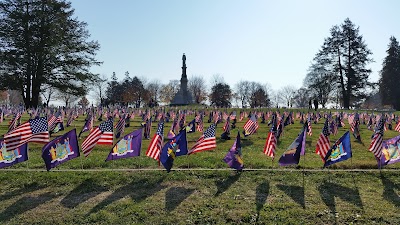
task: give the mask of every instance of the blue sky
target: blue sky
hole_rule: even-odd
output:
[[[360,32],[373,55],[374,62],[369,65],[373,72],[370,77],[370,81],[377,81],[390,36],[400,39],[399,18],[400,1],[396,0],[387,1],[367,0],[296,0],[276,1],[236,0],[145,0],[141,1],[131,0],[71,0],[72,5],[79,20],[87,22],[91,38],[99,41],[101,47],[97,59],[104,62],[101,66],[93,67],[91,71],[111,77],[112,72],[116,72],[118,78],[123,79],[126,70],[133,76],[146,77],[149,81],[157,79],[166,84],[170,79],[180,79],[183,52],[187,57],[188,77],[195,75],[202,75],[209,85],[213,74],[220,74],[228,84],[232,86],[240,80],[254,81],[269,84],[274,91],[286,85],[291,85],[297,88],[301,87],[311,61],[323,43],[324,39],[329,36],[329,31],[332,26],[341,24],[347,17],[360,28]]]

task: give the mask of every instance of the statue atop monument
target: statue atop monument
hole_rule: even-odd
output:
[[[188,81],[186,71],[187,67],[186,66],[186,58],[185,53],[183,53],[182,60],[182,73],[180,81],[180,89],[176,95],[174,97],[170,105],[172,106],[173,105],[177,106],[178,105],[187,105],[193,103],[193,99],[191,94],[187,89],[187,85]]]

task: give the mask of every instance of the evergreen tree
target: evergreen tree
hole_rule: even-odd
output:
[[[308,80],[309,81],[308,86],[311,90],[312,86],[318,87],[321,82],[329,83],[332,87],[332,90],[339,89],[341,94],[344,108],[348,108],[358,104],[366,97],[366,88],[371,84],[367,81],[371,70],[367,68],[367,64],[373,61],[370,57],[371,53],[364,41],[362,35],[359,34],[359,28],[357,27],[347,18],[342,25],[332,27],[330,31],[331,36],[325,39],[324,43],[321,49],[317,54],[311,68]],[[329,92],[329,90],[325,90],[325,94]]]
[[[90,66],[99,64],[94,57],[100,45],[95,41],[87,41],[90,36],[86,28],[87,24],[78,20],[73,16],[74,12],[70,3],[64,0],[5,0],[0,2],[0,88],[17,90],[21,93],[26,107],[36,107],[39,102],[39,95],[44,85],[51,86],[62,92],[78,96],[86,94],[89,84],[97,79],[96,75],[89,72]]]
[[[219,107],[229,107],[231,106],[231,102],[230,101],[232,96],[232,92],[229,85],[227,84],[221,83],[217,83],[211,88],[210,99],[211,105],[213,105]]]
[[[400,110],[400,89],[398,85],[400,77],[400,48],[399,43],[394,36],[391,36],[387,51],[387,55],[383,61],[382,65],[383,67],[380,72],[381,76],[379,84],[381,85],[379,87],[383,104],[393,106],[396,110]]]

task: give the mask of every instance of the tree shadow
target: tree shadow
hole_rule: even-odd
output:
[[[38,190],[43,188],[45,188],[36,182],[32,182],[34,183],[24,184],[24,186],[23,187],[18,189],[4,194],[0,196],[0,202],[10,199],[16,196],[24,195],[24,194]]]
[[[13,218],[18,215],[35,208],[42,204],[46,203],[57,196],[50,192],[47,192],[35,197],[27,196],[21,198],[2,212],[0,215],[0,222],[4,222],[9,220]]]
[[[384,186],[383,197],[388,201],[392,203],[397,207],[400,207],[400,198],[398,194],[397,194],[395,190],[400,190],[400,185],[393,182],[387,178],[382,174],[381,175],[381,179]]]
[[[270,187],[268,182],[262,182],[256,189],[256,201],[257,219],[258,222],[259,218],[260,212],[264,205],[268,197],[269,193],[269,191]]]
[[[117,189],[110,195],[105,199],[94,207],[88,214],[95,213],[116,201],[125,197],[125,196],[129,196],[136,202],[140,202],[159,191],[167,187],[161,184],[164,179],[164,176],[156,180],[152,181],[148,179],[144,178],[137,180],[133,181],[130,183]]]
[[[299,186],[287,185],[282,185],[278,184],[277,187],[281,190],[283,191],[304,209],[305,209],[305,204],[304,191],[304,187]]]
[[[168,211],[172,211],[182,202],[189,196],[194,192],[194,189],[189,189],[182,187],[172,187],[166,192],[165,197],[165,210]]]
[[[234,183],[238,180],[241,174],[241,172],[239,172],[232,176],[231,174],[228,178],[221,180],[216,180],[215,183],[217,187],[217,192],[213,195],[216,197],[223,193],[224,192]]]
[[[84,180],[81,184],[76,187],[66,196],[61,200],[61,204],[66,207],[69,208],[73,208],[82,203],[104,191],[107,189],[99,185],[91,178],[88,179]]]
[[[318,188],[319,191],[322,199],[325,204],[329,208],[333,215],[337,212],[336,210],[335,197],[339,197],[340,198],[344,201],[351,203],[360,208],[363,210],[363,206],[358,189],[359,188],[354,189],[346,187],[341,186],[341,185],[324,180],[323,182]]]

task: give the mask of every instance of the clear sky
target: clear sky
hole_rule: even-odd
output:
[[[377,81],[390,36],[400,39],[400,0],[274,0],[156,0],[71,0],[72,5],[79,20],[87,22],[91,38],[99,41],[101,47],[97,59],[104,62],[101,66],[93,67],[91,71],[111,77],[112,72],[116,72],[118,78],[123,79],[125,71],[129,71],[131,76],[145,77],[150,81],[158,78],[163,84],[172,79],[180,79],[183,52],[187,57],[187,72],[189,79],[193,75],[202,75],[209,85],[213,74],[220,74],[231,87],[240,80],[256,81],[262,83],[269,83],[273,90],[278,90],[285,85],[291,85],[297,88],[301,87],[311,61],[323,43],[324,39],[329,36],[329,31],[332,26],[342,24],[347,17],[360,28],[360,32],[373,55],[374,62],[369,65],[373,72],[370,77],[370,81]]]

